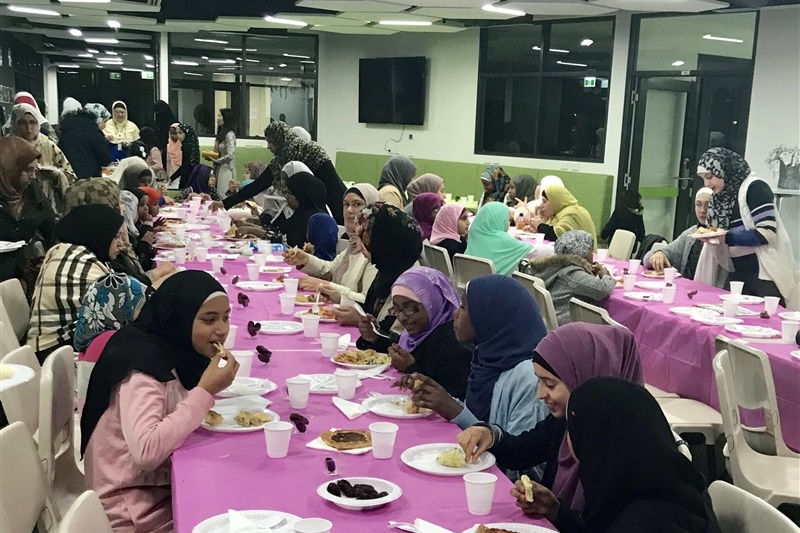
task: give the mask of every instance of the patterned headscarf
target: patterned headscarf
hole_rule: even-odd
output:
[[[199,146],[199,141],[194,129],[188,124],[180,122],[178,126],[185,135],[185,139],[181,143],[182,157],[181,166],[187,165],[191,168],[198,164],[200,161]]]
[[[488,197],[495,201],[503,201],[504,198],[508,190],[510,179],[502,167],[495,165],[489,165],[480,177],[481,181],[491,182],[494,184],[495,192],[489,194]]]
[[[594,240],[591,234],[582,230],[571,230],[558,237],[555,243],[554,248],[555,253],[563,255],[569,254],[576,255],[582,258],[587,258],[594,248]]]
[[[111,273],[100,278],[89,286],[88,290],[81,300],[81,306],[78,311],[73,345],[78,352],[86,349],[94,338],[106,331],[119,330],[133,320],[135,311],[145,296],[145,287],[136,279],[125,274]]]
[[[291,161],[299,161],[305,163],[313,172],[330,159],[325,151],[318,143],[301,139],[286,123],[279,121],[273,121],[265,130],[265,139],[273,145],[273,153],[280,169]]]
[[[111,118],[111,115],[107,108],[101,104],[97,103],[88,103],[84,106],[84,110],[90,114],[95,120],[98,125],[102,122]]]
[[[134,236],[138,236],[139,232],[135,225],[138,219],[138,214],[139,200],[133,192],[126,190],[120,191],[120,196],[122,203],[122,210],[127,231]]]
[[[751,170],[749,165],[741,155],[726,148],[712,148],[704,153],[699,160],[697,171],[698,175],[709,174],[724,180],[724,188],[720,193],[713,195],[709,205],[708,219],[711,225],[726,229],[730,226],[730,220],[738,202],[738,193],[741,186],[750,174]]]
[[[120,206],[120,190],[118,184],[109,178],[101,177],[78,180],[65,191],[66,213],[79,206],[93,204],[107,205],[115,209],[119,210]]]

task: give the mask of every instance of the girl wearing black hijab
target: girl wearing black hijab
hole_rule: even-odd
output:
[[[166,149],[169,138],[169,134],[170,126],[178,121],[170,106],[163,100],[158,100],[153,104],[154,124],[153,128],[155,131],[157,142],[156,147],[160,150],[162,157],[166,157]],[[166,168],[166,161],[162,159],[162,165]]]
[[[182,271],[167,279],[145,305],[136,320],[113,335],[100,356],[91,375],[81,421],[81,450],[85,455],[86,485],[98,493],[114,531],[172,532],[170,455],[201,423],[214,404],[213,396],[229,386],[235,377],[239,365],[230,353],[218,354],[216,345],[224,343],[229,331],[230,304],[223,288],[213,277],[203,271]],[[223,357],[228,363],[219,369]]]
[[[534,484],[534,501],[550,511],[546,513],[561,533],[589,532],[594,533],[720,533],[720,529],[712,509],[704,478],[678,449],[674,437],[658,403],[642,386],[618,378],[598,377],[586,382],[571,393],[567,410],[568,442],[579,467],[579,474],[585,498],[585,508],[581,517],[561,507],[554,495],[540,485]]]
[[[89,286],[99,278],[112,272],[109,262],[117,257],[122,249],[126,230],[123,217],[118,210],[106,205],[91,204],[76,207],[56,225],[56,236],[61,243],[52,247],[46,254],[35,286],[31,309],[31,321],[28,342],[34,349],[42,362],[50,352],[61,346],[71,344],[81,300]]]

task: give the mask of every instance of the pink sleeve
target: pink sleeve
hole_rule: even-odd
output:
[[[193,431],[200,425],[207,411],[213,407],[214,399],[206,390],[196,387],[190,391],[185,399],[178,404],[172,413],[167,413],[167,383],[160,382],[146,374],[135,372],[120,386],[119,399],[123,436],[138,467],[145,471],[152,471],[159,467],[186,438]]]

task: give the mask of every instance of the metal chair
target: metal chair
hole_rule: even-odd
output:
[[[453,267],[448,253],[446,249],[435,245],[433,245],[426,241],[423,244],[423,258],[425,258],[426,266],[438,270],[444,274],[450,279],[454,279]]]
[[[536,302],[543,320],[548,332],[555,330],[559,326],[551,295],[540,278],[519,272],[513,272],[511,276],[521,282],[532,296]]]
[[[494,274],[496,272],[494,264],[492,260],[461,254],[455,254],[453,258],[453,268],[456,284],[459,288],[463,288],[471,280],[477,277],[490,274]]]
[[[614,234],[608,248],[608,257],[613,259],[622,260],[629,260],[636,244],[636,237],[634,233],[626,230],[617,229]]]

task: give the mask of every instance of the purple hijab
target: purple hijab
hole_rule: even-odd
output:
[[[404,330],[399,339],[399,345],[407,351],[412,352],[439,326],[454,319],[455,312],[460,304],[460,299],[455,289],[445,275],[439,271],[431,268],[419,266],[411,268],[398,277],[392,287],[403,287],[412,291],[427,313],[429,321],[429,326],[427,330],[417,335],[410,335]]]
[[[535,351],[534,362],[540,364],[559,377],[571,392],[593,377],[618,377],[644,386],[639,353],[632,333],[625,327],[574,322],[562,326],[551,332],[541,340]],[[584,510],[585,501],[578,474],[578,465],[569,451],[565,435],[558,454],[558,467],[552,489],[558,498],[569,505],[570,509],[580,514]]]
[[[433,225],[435,218],[433,211],[444,205],[444,200],[436,193],[426,192],[418,195],[414,198],[412,210],[413,217],[417,220],[423,240],[430,239]]]
[[[196,164],[192,169],[186,186],[191,187],[194,193],[201,193],[210,194],[212,189],[209,184],[209,180],[211,176],[212,168],[204,164]]]

